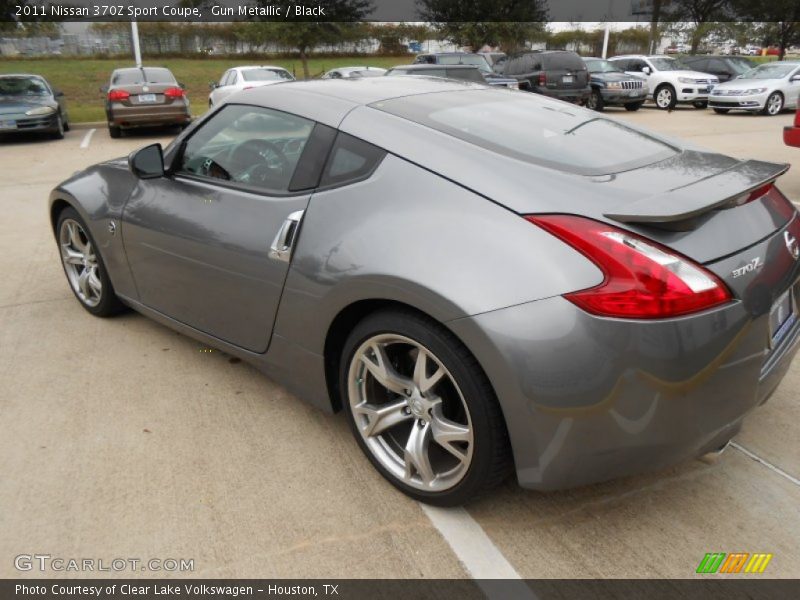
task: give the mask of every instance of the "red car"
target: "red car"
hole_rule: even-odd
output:
[[[784,127],[784,132],[783,136],[785,144],[791,146],[800,147],[800,107],[799,105],[796,113],[793,126]]]

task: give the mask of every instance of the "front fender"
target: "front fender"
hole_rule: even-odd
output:
[[[77,173],[57,186],[50,194],[49,209],[54,232],[59,212],[66,204],[75,209],[84,221],[97,246],[116,292],[121,295],[132,298],[138,298],[133,280],[126,260],[120,225],[124,206],[136,184],[136,179],[130,172],[123,158],[90,167],[83,171]],[[112,221],[117,225],[113,233],[109,225]]]

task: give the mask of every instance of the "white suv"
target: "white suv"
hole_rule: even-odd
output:
[[[609,59],[615,66],[629,74],[642,76],[646,78],[649,96],[654,100],[658,108],[671,110],[679,102],[692,103],[696,108],[703,109],[707,107],[709,95],[714,86],[719,83],[718,78],[713,75],[692,70],[675,58],[661,55],[648,56],[640,55],[631,55],[627,56],[619,56]]]

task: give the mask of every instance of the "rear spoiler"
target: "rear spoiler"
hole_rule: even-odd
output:
[[[696,182],[625,205],[619,212],[608,212],[603,215],[608,218],[622,223],[667,224],[690,220],[712,210],[726,208],[729,204],[735,206],[740,198],[765,185],[773,182],[790,168],[789,164],[774,163],[754,160],[743,161],[724,171]]]

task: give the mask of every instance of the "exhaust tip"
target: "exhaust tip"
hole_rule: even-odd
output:
[[[717,463],[722,455],[727,449],[730,445],[731,441],[729,440],[723,445],[715,450],[706,453],[698,457],[699,460],[707,464],[712,465]]]

